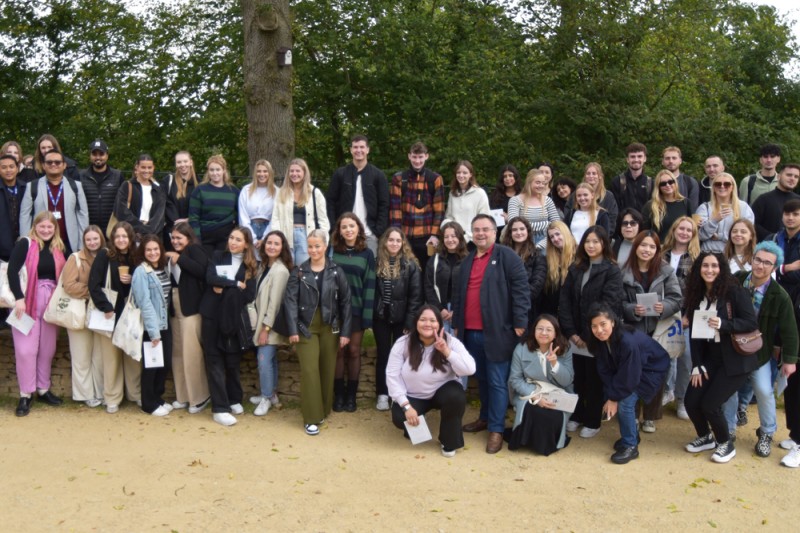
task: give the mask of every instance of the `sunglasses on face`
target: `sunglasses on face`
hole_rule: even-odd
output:
[[[673,179],[668,179],[670,180],[666,180],[659,183],[659,187],[673,186],[675,184],[675,180]]]
[[[638,226],[638,222],[637,222],[633,220],[624,220],[621,222],[621,226],[625,227],[629,227]]]
[[[44,164],[50,166],[55,166],[63,164],[63,160],[46,160],[45,159]]]
[[[733,183],[729,182],[715,182],[713,186],[715,187],[713,188],[721,189],[725,188],[725,189],[733,187]]]

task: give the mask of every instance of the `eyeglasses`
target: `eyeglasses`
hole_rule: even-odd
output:
[[[473,233],[490,233],[494,231],[496,230],[493,227],[483,228],[474,227],[473,229]]]
[[[673,186],[675,184],[675,180],[673,179],[668,179],[670,180],[663,181],[659,183],[659,187]]]
[[[541,333],[553,333],[555,332],[554,328],[550,327],[536,327],[534,332]]]
[[[725,189],[733,187],[733,183],[731,182],[714,182],[713,186],[715,187],[713,188],[721,189],[725,188]]]
[[[44,164],[50,166],[55,166],[63,164],[64,161],[62,160],[46,160],[45,159]]]
[[[624,220],[619,224],[624,227],[630,227],[637,226],[639,225],[637,221],[633,220]]]
[[[774,267],[775,263],[769,261],[763,260],[760,257],[756,256],[753,260],[753,264],[760,265],[762,265],[768,268],[770,268]]]

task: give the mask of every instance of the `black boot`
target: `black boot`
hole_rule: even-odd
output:
[[[18,417],[22,417],[28,415],[30,411],[30,407],[32,402],[32,397],[20,397],[18,405],[15,411],[15,415]]]
[[[350,380],[347,385],[347,394],[345,403],[344,410],[351,413],[357,410],[356,396],[358,388],[359,382],[358,380]]]
[[[334,379],[334,395],[333,412],[341,412],[345,410],[345,388],[344,379]]]

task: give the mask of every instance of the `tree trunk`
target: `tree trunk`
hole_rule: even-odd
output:
[[[291,20],[288,0],[241,0],[243,16],[244,44],[244,96],[248,126],[248,158],[251,172],[257,159],[266,159],[273,165],[278,182],[282,179],[295,150],[295,125],[292,100],[292,66],[278,66],[278,50],[283,47],[291,49],[292,45]]]

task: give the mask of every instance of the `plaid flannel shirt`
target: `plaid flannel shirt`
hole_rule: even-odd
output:
[[[393,176],[390,191],[390,211],[389,216],[390,226],[400,227],[408,238],[417,238],[438,235],[440,231],[439,227],[444,217],[445,209],[445,195],[443,178],[437,173],[424,167],[418,172],[412,169],[397,173]],[[434,193],[432,199],[428,185],[429,179],[434,181]],[[406,179],[406,190],[403,196],[403,183]]]

